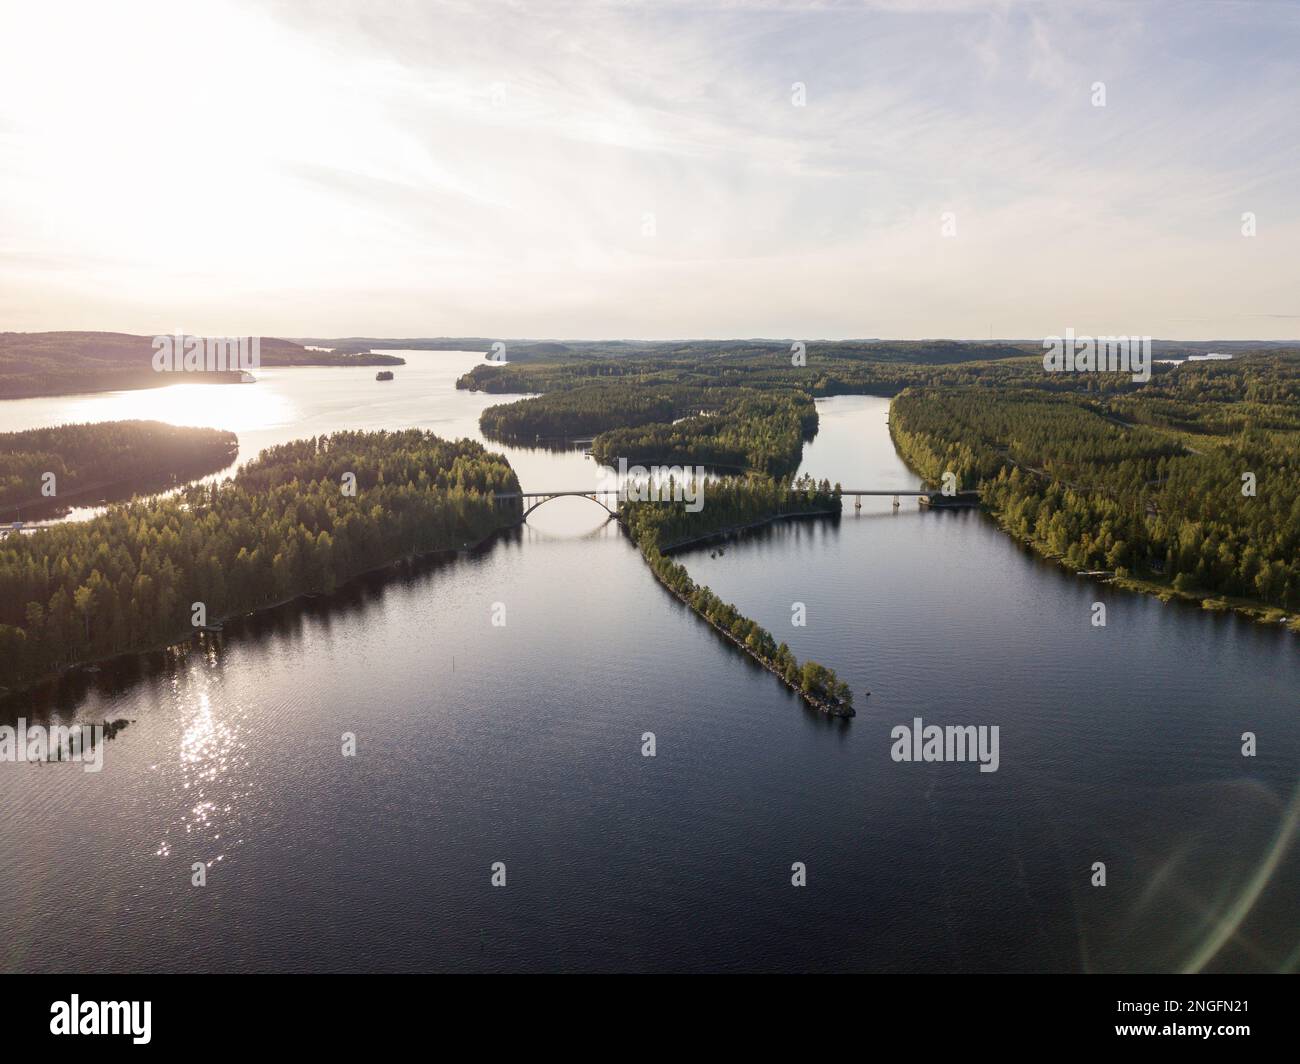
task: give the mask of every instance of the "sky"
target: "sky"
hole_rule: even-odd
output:
[[[969,338],[1123,334],[1181,338],[1300,338],[1300,4],[1273,2],[578,3],[176,0],[119,3],[0,0],[0,331],[76,329],[276,336],[457,336],[585,338]]]

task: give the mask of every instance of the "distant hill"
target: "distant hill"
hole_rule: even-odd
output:
[[[331,348],[340,353],[379,350],[449,350],[490,352],[497,341],[505,344],[505,360],[512,362],[561,362],[571,360],[601,360],[620,357],[685,359],[777,353],[788,354],[795,339],[753,338],[718,340],[691,339],[670,341],[513,339],[445,336],[413,338],[348,337],[344,338],[298,338],[300,343]],[[839,357],[874,361],[940,364],[1018,357],[1042,350],[1038,341],[958,341],[941,339],[910,341],[867,339],[832,341],[809,338],[801,340],[809,352],[820,351]]]
[[[153,337],[111,332],[0,333],[0,399],[162,386],[177,381],[178,375],[153,371]],[[615,359],[734,360],[789,353],[795,340],[772,338],[667,341],[506,339],[504,360],[514,363],[566,363]],[[498,339],[482,337],[355,337],[337,338],[260,339],[262,366],[392,366],[406,363],[401,357],[372,353],[377,350],[443,350],[480,351],[489,357]],[[859,339],[835,341],[804,339],[808,356],[877,363],[908,363],[934,366],[1042,355],[1042,341],[1029,339],[980,341]],[[1152,341],[1155,358],[1177,358],[1213,352],[1241,353],[1296,347],[1295,342],[1222,340],[1185,342],[1158,340]],[[239,373],[190,373],[183,374],[185,380],[227,384],[239,380]]]
[[[928,339],[898,340],[871,338],[824,340],[813,338],[789,338],[687,339],[671,341],[614,340],[568,340],[494,337],[353,337],[333,338],[296,338],[299,343],[330,348],[341,354],[369,352],[375,350],[477,351],[489,355],[498,341],[505,344],[504,360],[517,363],[545,363],[622,358],[671,358],[688,361],[694,358],[739,358],[789,352],[796,339],[805,344],[807,353],[858,361],[942,365],[1043,355],[1043,339],[1026,338],[979,340]],[[1249,340],[1183,341],[1153,339],[1153,357],[1172,359],[1215,352],[1238,354],[1254,351],[1294,349],[1298,341],[1253,341]]]
[[[497,338],[473,337],[407,337],[403,338],[383,337],[364,337],[353,336],[330,338],[293,337],[297,344],[329,348],[339,354],[363,354],[374,350],[479,351],[488,352]]]
[[[190,382],[230,383],[239,381],[239,372],[211,373],[207,372],[161,373],[153,369],[153,337],[109,332],[68,332],[32,333],[0,332],[0,399],[154,387],[182,381]],[[300,343],[274,338],[260,339],[260,361],[263,366],[364,366],[405,364],[403,359],[392,356],[306,350]]]

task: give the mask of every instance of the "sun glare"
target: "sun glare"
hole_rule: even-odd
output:
[[[118,420],[155,420],[177,425],[227,429],[238,433],[286,424],[294,417],[294,406],[283,393],[253,384],[237,385],[176,384],[160,388],[133,390],[73,399],[58,420],[64,423]]]

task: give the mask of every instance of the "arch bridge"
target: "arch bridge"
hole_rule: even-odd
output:
[[[855,497],[855,510],[860,510],[862,496],[893,496],[893,506],[899,506],[900,496],[915,497],[924,505],[943,507],[979,505],[978,491],[964,490],[947,497],[940,491],[933,489],[859,489],[841,488],[840,494],[842,499]],[[521,500],[525,507],[520,520],[525,520],[534,510],[552,499],[564,497],[581,497],[593,501],[613,517],[617,518],[617,502],[620,492],[616,489],[580,489],[537,492],[496,493],[494,499],[499,500]],[[612,508],[605,500],[615,500]]]
[[[522,501],[525,507],[520,520],[525,520],[532,512],[545,503],[553,499],[563,497],[580,497],[590,499],[607,512],[612,517],[617,517],[616,501],[620,492],[616,489],[601,490],[589,489],[585,490],[564,490],[539,492],[495,493],[495,500],[509,500],[518,499]],[[615,501],[614,509],[601,500],[610,498]]]

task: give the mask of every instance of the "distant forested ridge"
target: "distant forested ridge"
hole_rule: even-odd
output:
[[[900,452],[923,475],[934,480],[950,469],[963,487],[982,487],[984,501],[1009,531],[1073,569],[1113,571],[1118,579],[1200,598],[1250,599],[1282,611],[1300,611],[1300,353],[1282,352],[1235,361],[1188,363],[1142,387],[1097,395],[1053,395],[1028,388],[999,392],[956,389],[908,390],[893,401],[891,427]]]
[[[525,360],[485,361],[460,378],[457,387],[494,393],[553,392],[603,382],[629,386],[693,385],[703,387],[800,388],[816,396],[853,393],[894,394],[903,387],[967,366],[971,377],[985,376],[1005,360],[1032,360],[1041,366],[1041,348],[1030,346],[962,344],[944,341],[926,345],[886,345],[810,344],[802,354],[805,364],[795,364],[790,345],[686,345],[682,350],[646,351],[635,349],[618,357],[572,356],[535,357]]]
[[[192,603],[203,602],[209,621],[273,604],[310,591],[327,592],[353,576],[410,555],[469,545],[519,520],[518,503],[495,503],[493,492],[519,492],[518,480],[504,458],[467,439],[451,443],[417,429],[398,432],[342,432],[270,448],[231,478],[216,484],[192,486],[172,496],[117,506],[89,521],[58,525],[0,539],[0,685],[13,686],[73,663],[170,642],[191,631]],[[355,496],[344,492],[345,474],[355,475]]]
[[[56,332],[34,333],[0,332],[0,399],[156,387],[177,383],[238,383],[240,372],[156,372],[153,367],[153,337],[109,332]],[[266,338],[260,339],[260,361],[264,366],[364,366],[404,364],[403,358],[365,353],[351,354],[306,350],[302,345],[286,340]]]
[[[794,339],[677,340],[673,341],[609,340],[553,340],[439,336],[395,338],[389,337],[297,338],[298,343],[328,347],[340,352],[382,350],[472,351],[487,354],[503,353],[504,360],[511,363],[616,361],[632,359],[694,363],[719,357],[765,357],[789,352]],[[861,339],[836,341],[814,340],[804,343],[808,351],[820,355],[881,361],[932,362],[937,363],[982,360],[1023,355],[1038,347],[1026,341],[964,341],[946,340],[904,341]]]
[[[207,428],[178,427],[154,421],[120,421],[99,423],[63,425],[14,433],[0,433],[0,515],[26,506],[43,505],[84,492],[129,483],[137,494],[170,486],[177,478],[186,479],[220,471],[237,457],[238,439],[232,432]],[[53,474],[54,497],[41,494],[46,474]]]
[[[800,663],[784,642],[778,644],[772,634],[713,593],[707,586],[695,584],[684,567],[664,553],[673,547],[720,532],[739,529],[783,516],[840,514],[841,506],[839,487],[805,478],[795,483],[764,477],[710,480],[704,490],[705,506],[692,514],[682,502],[621,502],[618,514],[657,578],[696,613],[819,709],[837,716],[854,716],[852,689],[834,671],[811,660]]]
[[[630,360],[676,361],[685,364],[718,359],[769,358],[789,354],[794,343],[802,343],[811,358],[940,365],[1042,354],[1041,338],[970,340],[932,339],[925,340],[768,338],[654,341],[636,340],[566,340],[471,336],[437,336],[433,337],[382,337],[294,338],[298,343],[331,348],[341,353],[380,350],[468,351],[502,355],[510,363],[616,362]],[[1295,343],[1271,341],[1174,341],[1155,339],[1151,344],[1155,359],[1291,347]]]

